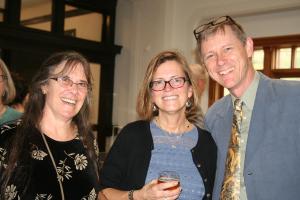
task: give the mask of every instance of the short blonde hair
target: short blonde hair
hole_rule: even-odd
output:
[[[0,66],[2,74],[3,75],[5,76],[4,85],[4,90],[3,94],[0,94],[1,96],[2,103],[5,105],[7,105],[12,101],[14,100],[16,93],[16,91],[15,86],[13,80],[11,76],[8,68],[2,59],[0,59]]]
[[[194,75],[195,80],[204,80],[206,84],[208,77],[208,75],[206,70],[204,66],[196,63],[195,64],[191,64],[190,67],[190,68],[192,72],[193,77]]]
[[[201,108],[200,102],[201,100],[202,94],[205,89],[205,85],[207,84],[208,78],[208,74],[204,66],[196,63],[197,64],[192,64],[189,66],[192,72],[192,75],[195,80],[197,87],[199,91],[199,108],[198,119],[196,125],[203,129],[204,126],[204,114]],[[200,86],[200,80],[202,84],[203,82],[203,86]]]

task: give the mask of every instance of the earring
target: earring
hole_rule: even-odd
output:
[[[154,103],[153,105],[153,109],[152,107],[153,112],[157,111],[158,109],[156,105]]]
[[[186,108],[190,108],[192,105],[192,104],[189,98],[186,103]]]

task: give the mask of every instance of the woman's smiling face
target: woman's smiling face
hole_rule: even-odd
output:
[[[58,65],[53,74],[59,74],[61,78],[70,80],[73,82],[72,86],[68,86],[64,85],[57,79],[55,80],[50,78],[57,78],[59,77],[49,77],[48,83],[42,87],[43,92],[45,95],[46,101],[45,99],[44,115],[47,114],[53,115],[55,118],[65,120],[71,120],[80,110],[87,96],[88,88],[84,89],[75,83],[88,83],[85,75],[83,66],[79,63],[65,73],[61,75],[60,73],[63,69],[65,63],[60,63],[62,64]]]
[[[185,81],[182,87],[176,88],[172,88],[168,82],[164,89],[160,91],[151,91],[152,96],[152,100],[155,105],[159,108],[159,114],[167,113],[171,113],[184,112],[187,100],[192,96],[192,89],[188,81]],[[161,64],[157,69],[154,74],[152,81],[158,81],[160,80],[165,81],[169,81],[174,78],[182,77],[187,78],[182,68],[178,62],[171,60],[172,61],[167,61]]]

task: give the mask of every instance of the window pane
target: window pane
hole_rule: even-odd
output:
[[[224,96],[228,95],[230,93],[228,89],[226,88],[224,88],[223,95]]]
[[[67,5],[65,7],[66,14],[67,12],[71,16],[67,16],[65,19],[64,27],[65,33],[75,37],[93,41],[101,42],[102,19],[102,14],[82,9],[78,9],[78,8]]]
[[[0,0],[0,9],[3,13],[5,6],[5,0]]]
[[[290,69],[291,67],[291,55],[292,49],[290,48],[282,48],[278,50],[277,51],[277,60],[276,69]]]
[[[295,53],[295,68],[298,68],[299,70],[300,66],[300,47],[297,47]]]
[[[21,11],[21,24],[24,26],[32,28],[41,30],[50,31],[51,23],[51,12],[52,2],[51,0],[31,1],[26,1],[22,0]]]
[[[3,17],[5,5],[5,1],[4,0],[0,0],[0,22],[3,22]]]
[[[262,50],[255,50],[253,56],[252,60],[253,62],[254,68],[257,70],[263,70],[264,66],[264,51]]]

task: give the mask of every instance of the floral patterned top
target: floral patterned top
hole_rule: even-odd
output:
[[[97,199],[98,187],[97,176],[92,163],[88,157],[81,140],[77,137],[72,140],[63,142],[53,140],[45,135],[46,139],[55,161],[59,179],[61,180],[66,200],[92,200]],[[11,180],[5,190],[5,199],[8,200],[28,199],[41,200],[54,200],[61,199],[61,195],[60,188],[56,173],[47,149],[44,143],[40,132],[36,128],[29,141],[30,146],[29,157],[30,155],[31,174],[31,178],[24,195],[22,185],[21,187],[15,179]],[[0,126],[0,175],[7,167],[7,157],[10,148],[7,147],[7,142],[15,132],[17,127],[17,123],[7,125]],[[95,140],[94,144],[96,153],[98,155],[98,148]]]

